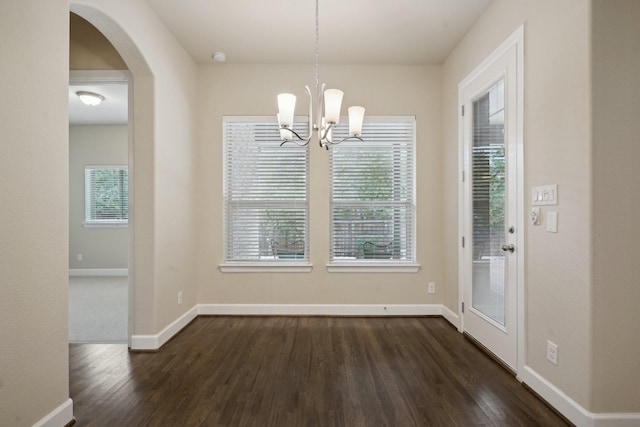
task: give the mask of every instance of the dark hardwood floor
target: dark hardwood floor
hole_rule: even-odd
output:
[[[516,379],[457,332],[443,318],[231,317],[199,317],[157,353],[129,353],[125,345],[76,344],[70,346],[70,389],[77,426],[443,426],[566,426],[562,419],[522,386]]]

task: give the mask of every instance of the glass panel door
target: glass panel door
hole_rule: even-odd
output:
[[[511,369],[518,370],[519,338],[523,289],[519,280],[524,260],[523,232],[525,228],[524,208],[522,119],[523,115],[523,54],[522,50],[523,34],[522,27],[459,84],[461,155],[462,174],[460,183],[461,223],[460,271],[462,296],[460,310],[462,330],[492,353]]]
[[[471,156],[472,170],[473,247],[472,274],[472,308],[505,327],[505,260],[507,252],[503,250],[505,239],[505,207],[506,203],[505,182],[505,102],[504,77],[473,101],[472,148]]]

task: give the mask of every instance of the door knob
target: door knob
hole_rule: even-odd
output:
[[[515,251],[515,246],[512,244],[508,244],[510,245],[504,245],[502,246],[502,250],[506,252],[508,251],[512,253]]]

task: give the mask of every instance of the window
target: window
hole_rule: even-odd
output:
[[[224,172],[225,262],[258,262],[263,263],[308,262],[308,174],[309,166],[308,149],[291,144],[280,145],[279,135],[274,118],[254,117],[225,117],[223,121],[224,155]]]
[[[127,166],[87,166],[85,169],[85,225],[91,226],[100,225],[123,225],[128,223],[128,170]]]
[[[364,141],[349,140],[331,148],[330,157],[331,193],[331,227],[330,260],[335,263],[352,261],[376,263],[393,262],[415,263],[414,239],[415,199],[414,189],[415,173],[414,159],[415,117],[397,118],[370,118],[364,125],[363,131]],[[334,140],[346,136],[347,127],[340,125],[334,131]]]

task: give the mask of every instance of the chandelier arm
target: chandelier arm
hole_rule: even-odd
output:
[[[311,138],[311,136],[313,132],[314,127],[313,120],[313,98],[311,92],[311,91],[308,85],[305,85],[305,91],[307,95],[309,100],[308,121],[308,131],[309,141]]]
[[[290,132],[297,138],[302,141],[306,140],[303,138],[296,132],[291,128],[282,126],[282,129],[285,129]],[[291,141],[295,141],[296,140],[286,138],[285,142]]]
[[[334,142],[327,142],[332,145],[337,145],[345,141],[353,139],[356,139],[363,142],[365,141],[360,137],[358,136],[351,136],[347,137],[342,139],[342,140]]]
[[[334,123],[329,123],[325,125],[327,126],[325,127],[323,127],[321,137],[320,135],[320,139],[323,141],[326,141],[330,143],[332,143],[327,137],[328,134],[335,125]]]
[[[348,140],[355,139],[360,140],[358,141],[364,142],[364,139],[358,136],[351,136],[347,137],[336,143],[340,143]]]
[[[302,142],[291,139],[283,140],[285,141],[281,142],[280,147],[281,147],[285,144],[290,142],[300,147],[304,147],[308,145],[311,139],[311,138],[307,139],[301,139]]]

